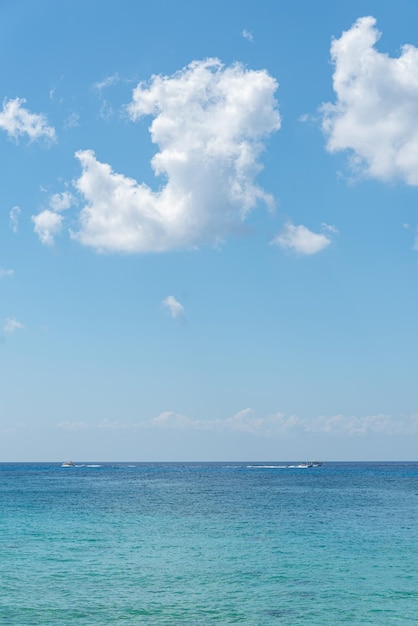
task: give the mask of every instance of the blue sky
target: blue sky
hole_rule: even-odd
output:
[[[3,166],[0,221],[0,456],[3,461],[48,460],[294,460],[312,458],[327,460],[415,459],[418,434],[416,312],[418,308],[418,46],[416,2],[354,1],[349,3],[248,1],[202,4],[180,0],[143,3],[107,0],[99,3],[42,1],[1,2],[2,106],[0,113],[0,153]]]

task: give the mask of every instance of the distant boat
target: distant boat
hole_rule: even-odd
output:
[[[62,462],[62,467],[74,467],[74,463],[72,461]]]

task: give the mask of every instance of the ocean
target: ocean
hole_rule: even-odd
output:
[[[251,626],[288,625],[418,625],[418,463],[325,463],[319,468],[286,467],[287,463],[75,463],[74,467],[63,467],[59,464],[0,464],[0,626],[129,626],[140,625],[195,626],[240,624]]]

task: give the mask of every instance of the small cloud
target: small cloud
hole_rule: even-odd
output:
[[[49,205],[51,210],[56,212],[60,212],[67,209],[71,207],[75,200],[71,193],[67,191],[60,193],[56,193],[52,195],[49,201]]]
[[[72,112],[66,119],[64,123],[64,128],[67,130],[71,128],[75,128],[79,126],[80,124],[80,117],[79,113],[75,112]]]
[[[303,255],[311,255],[319,252],[328,246],[331,242],[330,238],[323,234],[314,233],[306,227],[302,225],[295,226],[291,222],[287,222],[279,234],[275,237],[271,243],[278,245],[285,250],[291,250]]]
[[[3,101],[3,109],[0,113],[0,128],[6,131],[8,135],[16,140],[21,136],[26,134],[32,141],[44,138],[50,141],[56,141],[56,136],[55,129],[47,124],[47,118],[42,114],[34,114],[22,106],[26,101],[23,97]]]
[[[303,114],[299,116],[298,121],[304,123],[311,121],[311,116],[308,114]]]
[[[43,244],[51,246],[54,244],[54,238],[62,231],[62,216],[50,210],[45,210],[40,213],[31,217],[31,219],[34,224],[34,230]]]
[[[14,270],[10,269],[6,269],[0,268],[0,279],[4,278],[5,277],[12,277],[14,274]]]
[[[206,429],[204,425],[208,423],[203,420],[196,420],[181,414],[176,413],[172,411],[165,411],[150,420],[150,427],[155,427],[163,429],[178,429],[182,430],[186,429],[199,430]]]
[[[112,75],[107,77],[101,81],[98,82],[94,84],[94,88],[99,91],[103,90],[103,89],[114,85],[117,84],[120,80],[118,73],[116,73]]]
[[[85,430],[89,428],[88,424],[86,422],[80,421],[66,421],[58,424],[57,423],[57,428],[62,429],[68,431],[76,431]]]
[[[115,113],[112,107],[107,100],[103,98],[103,90],[113,86],[117,84],[121,80],[117,72],[116,73],[105,78],[101,81],[96,82],[92,87],[98,92],[101,99],[101,105],[99,115],[103,120],[107,121],[114,116]]]
[[[331,233],[335,234],[339,234],[339,232],[337,228],[334,225],[330,225],[324,222],[322,222],[321,225],[322,229]]]
[[[25,328],[25,326],[14,318],[8,318],[5,322],[3,326],[3,331],[6,335],[10,335],[17,331],[17,330],[21,330]]]
[[[128,430],[140,427],[136,424],[134,424],[127,422],[123,422],[119,420],[115,420],[111,421],[107,419],[105,419],[99,423],[98,426],[99,429],[108,430]]]
[[[162,301],[163,307],[168,310],[169,313],[173,319],[181,319],[184,315],[184,308],[182,304],[176,300],[175,296],[170,295]]]
[[[19,219],[21,211],[21,210],[19,206],[15,206],[10,210],[9,215],[9,223],[12,230],[15,234],[18,232],[19,223]]]
[[[245,29],[242,32],[242,34],[243,38],[244,38],[251,43],[255,42],[254,41],[253,34]]]
[[[110,120],[113,116],[115,114],[114,110],[107,100],[103,99],[102,102],[99,113],[100,118],[106,121]]]
[[[31,217],[31,219],[34,224],[34,230],[43,244],[51,246],[54,244],[55,237],[61,233],[64,219],[60,213],[70,208],[76,201],[73,195],[68,191],[57,193],[50,195],[48,204],[49,208],[42,211],[38,214]]]

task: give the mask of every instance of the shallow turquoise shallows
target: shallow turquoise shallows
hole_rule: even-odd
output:
[[[280,463],[200,464],[77,464],[73,467],[62,467],[58,464],[2,464],[0,468],[0,626],[131,626],[136,625],[183,626],[240,624],[254,626],[285,625],[418,625],[418,463],[326,463],[321,467],[283,467]]]

